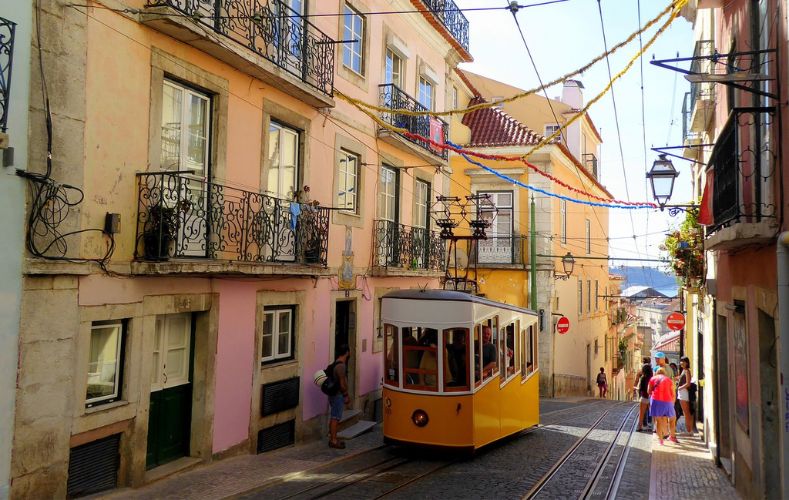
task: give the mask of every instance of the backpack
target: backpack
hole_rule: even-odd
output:
[[[606,375],[602,372],[597,375],[597,384],[602,384],[606,383]]]
[[[327,366],[327,367],[324,371],[326,375],[326,378],[323,382],[320,387],[321,391],[328,396],[334,396],[338,393],[340,389],[340,385],[334,376],[334,370],[336,363],[334,362]]]

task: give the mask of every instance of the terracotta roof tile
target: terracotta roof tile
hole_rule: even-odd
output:
[[[471,129],[471,139],[469,145],[476,146],[505,146],[536,145],[543,137],[521,123],[502,110],[494,107],[478,110],[465,114],[462,123]],[[479,97],[475,97],[469,104],[473,105],[486,101]]]

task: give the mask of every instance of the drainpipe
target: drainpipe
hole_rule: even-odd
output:
[[[789,376],[789,341],[784,340],[789,338],[789,232],[783,232],[778,237],[776,248],[778,305],[778,316],[780,327],[778,334],[780,341],[780,375],[782,407],[780,412],[783,416],[782,463],[782,482],[784,499],[789,493],[789,381],[784,379]]]

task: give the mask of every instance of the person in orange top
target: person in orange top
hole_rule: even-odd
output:
[[[663,445],[663,438],[666,434],[666,429],[668,426],[669,440],[675,443],[679,442],[678,441],[675,434],[675,430],[669,425],[669,419],[676,416],[674,408],[674,402],[675,398],[673,381],[667,375],[666,369],[661,366],[656,370],[656,375],[651,378],[648,385],[648,393],[651,399],[650,408],[650,415],[655,420],[659,443]]]

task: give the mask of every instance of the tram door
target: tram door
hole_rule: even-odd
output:
[[[341,345],[346,344],[351,347],[351,355],[347,363],[348,373],[347,379],[349,391],[351,395],[355,395],[355,359],[357,359],[356,346],[356,304],[354,300],[337,300],[335,307],[334,357],[332,360],[336,359],[337,351]]]

